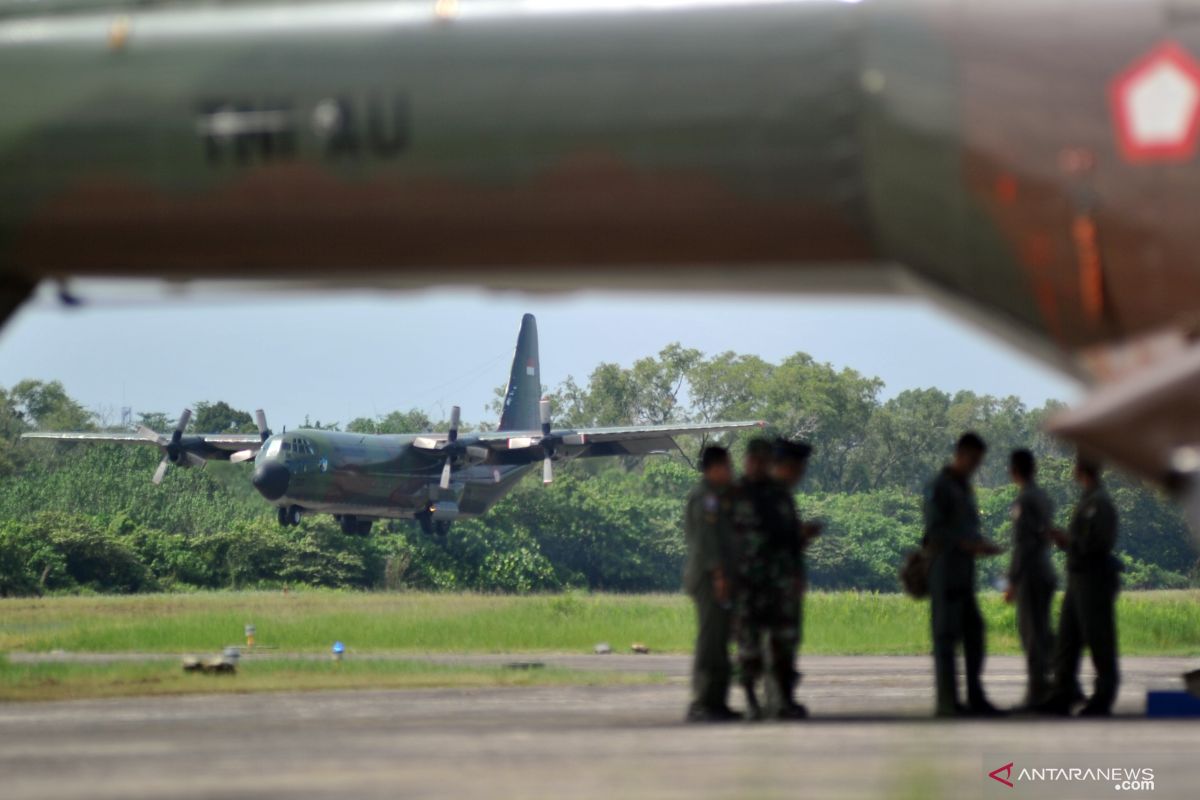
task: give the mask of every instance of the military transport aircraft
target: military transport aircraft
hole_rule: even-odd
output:
[[[1200,193],[1200,0],[395,0],[0,0],[0,313],[10,312],[39,280],[94,276],[287,280],[309,285],[431,286],[459,283],[507,289],[653,288],[718,291],[915,290],[931,294],[1096,387],[1096,396],[1056,424],[1059,432],[1167,484],[1200,472],[1200,229],[1193,210]]]
[[[537,327],[534,315],[526,314],[522,320],[498,429],[490,431],[459,434],[460,408],[453,407],[448,431],[441,433],[375,435],[308,429],[272,434],[262,410],[256,412],[258,435],[186,433],[192,412],[185,409],[170,437],[142,427],[137,433],[35,432],[22,434],[22,438],[72,442],[153,444],[164,454],[151,480],[159,484],[170,466],[190,467],[210,460],[255,461],[252,483],[265,499],[277,506],[280,525],[297,525],[305,513],[332,513],[347,533],[368,534],[376,518],[416,518],[426,532],[446,533],[452,520],[480,515],[506,495],[540,461],[545,484],[552,483],[554,463],[589,457],[646,455],[677,450],[675,436],[719,433],[763,427],[760,421],[558,429],[552,428],[549,401],[542,398]]]

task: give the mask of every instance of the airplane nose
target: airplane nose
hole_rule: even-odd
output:
[[[290,480],[290,473],[287,467],[275,461],[268,461],[257,465],[252,477],[252,484],[266,500],[273,501],[278,499],[286,493]]]

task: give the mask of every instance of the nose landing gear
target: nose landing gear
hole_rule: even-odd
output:
[[[414,516],[420,527],[423,534],[428,535],[436,535],[440,537],[446,536],[450,530],[452,522],[447,520],[434,520],[433,515],[429,510],[424,510],[416,513]]]

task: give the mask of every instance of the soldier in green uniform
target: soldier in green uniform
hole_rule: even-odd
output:
[[[1027,659],[1027,689],[1023,707],[1033,708],[1046,701],[1049,694],[1053,636],[1050,625],[1050,609],[1056,583],[1054,568],[1050,556],[1054,509],[1049,497],[1035,482],[1036,460],[1029,450],[1016,450],[1010,456],[1010,477],[1019,490],[1011,511],[1013,544],[1005,600],[1010,603],[1015,602],[1019,636]]]
[[[722,447],[710,446],[701,453],[702,480],[687,499],[685,525],[687,556],[684,577],[685,588],[696,606],[698,625],[692,676],[693,697],[687,713],[687,720],[697,722],[723,721],[741,718],[726,705],[731,675],[729,653],[732,619],[732,571],[734,567],[734,540],[732,498],[733,473],[729,453]]]
[[[984,458],[987,446],[977,434],[967,432],[958,440],[953,459],[929,485],[925,501],[925,545],[932,553],[929,576],[930,602],[938,716],[992,716],[1000,713],[987,699],[981,683],[985,649],[985,627],[976,602],[976,557],[1001,553],[1000,547],[982,537],[979,515],[971,480]],[[955,650],[959,641],[963,645],[967,684],[967,702],[965,706],[958,703],[955,670]]]
[[[1048,712],[1065,715],[1069,713],[1079,687],[1078,674],[1083,647],[1089,648],[1096,675],[1094,691],[1080,712],[1081,716],[1108,716],[1116,697],[1119,679],[1115,610],[1121,564],[1114,555],[1118,526],[1117,512],[1101,481],[1101,466],[1095,461],[1081,455],[1076,462],[1075,478],[1083,490],[1067,532],[1055,531],[1056,542],[1067,552],[1067,586],[1062,605],[1054,667],[1055,673],[1054,695],[1044,707]]]
[[[737,635],[739,667],[751,718],[764,717],[755,689],[758,679],[764,679],[767,691],[766,715],[776,718],[803,718],[807,711],[792,699],[796,677],[794,662],[798,630],[800,561],[802,546],[801,532],[791,491],[771,476],[774,444],[767,439],[754,439],[747,447],[744,475],[738,486],[735,515],[738,549]]]

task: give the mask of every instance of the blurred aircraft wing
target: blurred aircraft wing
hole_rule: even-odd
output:
[[[1200,345],[1193,345],[1152,364],[1124,375],[1117,381],[1101,387],[1082,404],[1051,419],[1047,427],[1050,432],[1072,441],[1083,450],[1113,462],[1145,477],[1170,483],[1172,476],[1200,471],[1200,416],[1196,412],[1196,399],[1200,394]]]

